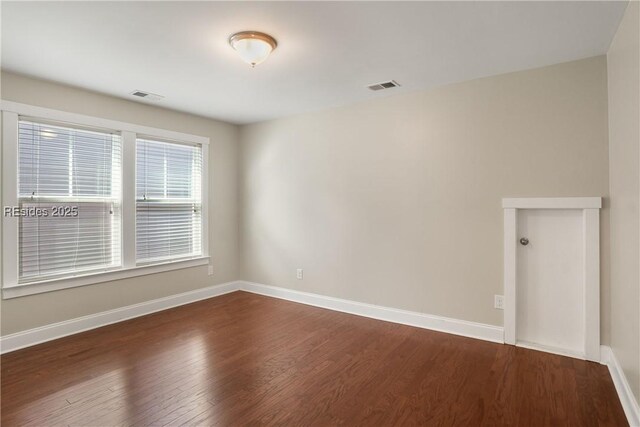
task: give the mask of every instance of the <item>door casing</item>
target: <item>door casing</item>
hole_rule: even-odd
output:
[[[502,203],[504,214],[504,339],[506,344],[517,345],[516,332],[517,253],[518,232],[517,227],[518,209],[582,209],[583,227],[583,252],[584,320],[584,344],[583,351],[580,355],[570,354],[588,360],[600,362],[600,270],[599,215],[603,200],[599,197],[573,197],[569,198],[503,198]]]

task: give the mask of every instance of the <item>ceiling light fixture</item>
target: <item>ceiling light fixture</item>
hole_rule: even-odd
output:
[[[253,31],[243,31],[232,35],[229,39],[229,43],[240,56],[242,59],[253,67],[267,59],[270,53],[277,47],[277,43],[275,39],[269,35],[264,33]]]

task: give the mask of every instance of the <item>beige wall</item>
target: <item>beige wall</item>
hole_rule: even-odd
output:
[[[211,140],[210,161],[210,246],[215,265],[215,276],[207,277],[206,266],[2,301],[2,335],[239,278],[349,299],[497,325],[502,324],[502,312],[493,308],[493,295],[502,293],[502,211],[499,200],[506,196],[608,196],[607,98],[605,57],[599,57],[554,66],[482,79],[422,92],[389,97],[357,105],[246,126],[240,130],[242,143],[238,148],[239,131],[236,126],[8,73],[2,73],[2,99],[208,136]],[[602,260],[603,341],[608,342],[609,318],[608,208],[603,209]],[[295,280],[295,268],[305,268],[305,279]]]
[[[640,185],[640,51],[640,4],[631,1],[608,53],[609,121],[610,141],[611,241],[611,346],[624,371],[636,398],[640,400],[640,215],[639,207]]]
[[[209,246],[214,265],[214,276],[208,276],[206,266],[192,268],[36,295],[0,301],[2,335],[56,322],[225,282],[238,279],[238,213],[237,198],[238,126],[107,96],[70,87],[3,72],[1,76],[1,99],[127,122],[205,136],[210,138],[209,181],[209,225],[210,235]]]
[[[353,300],[501,326],[503,312],[493,308],[493,295],[503,293],[503,215],[500,198],[511,196],[608,196],[608,150],[606,61],[604,56],[532,70],[485,78],[412,94],[392,96],[353,106],[250,125],[241,129],[241,279]],[[604,340],[608,340],[608,209],[604,208],[602,224],[602,299]],[[295,268],[304,268],[304,280],[295,280]]]

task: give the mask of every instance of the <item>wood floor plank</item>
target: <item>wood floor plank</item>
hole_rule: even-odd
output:
[[[628,425],[607,368],[599,364],[335,312],[243,292],[234,293],[138,318],[6,354],[1,357],[1,420],[3,426],[52,426],[56,425],[93,426],[193,426],[290,425],[321,426],[386,426],[429,425],[510,426],[621,426]]]

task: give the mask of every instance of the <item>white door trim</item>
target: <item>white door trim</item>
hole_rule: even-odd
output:
[[[503,198],[502,201],[503,208],[524,209],[598,209],[602,207],[602,199],[599,197],[567,197],[565,198]]]
[[[504,210],[504,292],[505,298],[504,321],[504,329],[505,343],[514,345],[518,344],[516,340],[516,313],[517,271],[516,255],[517,247],[517,209],[583,209],[584,245],[584,276],[585,313],[584,324],[585,328],[584,359],[600,362],[600,304],[599,300],[600,276],[599,209],[602,205],[601,197],[577,197],[575,198],[505,198],[502,202]]]

